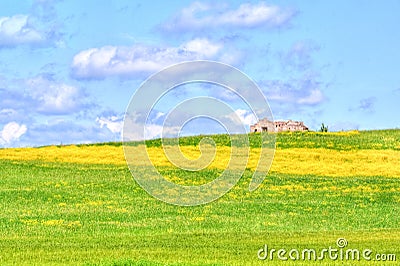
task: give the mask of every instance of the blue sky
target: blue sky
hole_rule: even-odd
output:
[[[323,121],[332,130],[399,128],[400,63],[400,1],[394,1],[217,1],[56,1],[19,1],[3,0],[0,4],[0,147],[13,147],[120,140],[124,113],[133,93],[149,76],[169,65],[192,60],[212,60],[230,64],[244,72],[259,85],[267,99],[276,120],[287,119],[303,120],[311,129],[317,130]],[[242,117],[244,123],[251,123],[247,111],[237,105],[237,114]],[[199,94],[200,88],[186,88],[190,92],[177,96]],[[153,126],[161,127],[156,114]]]

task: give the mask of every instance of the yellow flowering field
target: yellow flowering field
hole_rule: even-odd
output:
[[[400,177],[400,151],[396,150],[379,150],[369,149],[344,151],[321,148],[300,148],[280,149],[278,148],[275,153],[272,165],[270,171],[275,173],[294,174],[301,175],[305,174],[327,176],[375,176]],[[126,163],[122,147],[111,146],[107,145],[99,146],[80,146],[73,145],[69,146],[53,146],[38,148],[26,148],[0,149],[0,159],[24,161],[62,162],[84,164],[102,164],[122,166],[127,164]],[[207,161],[212,162],[206,167],[209,169],[225,169],[229,163],[231,152],[231,147],[221,146],[216,148],[215,157],[209,157],[214,155],[214,148],[210,146],[203,149],[202,151],[205,156],[205,161],[200,160],[194,161],[203,164]],[[146,149],[151,161],[155,166],[173,166],[165,154],[163,148],[157,147],[151,147]],[[251,148],[249,157],[243,156],[242,160],[248,160],[247,168],[251,170],[255,170],[257,165],[260,152],[260,148]],[[202,154],[197,146],[181,146],[180,148],[184,156],[190,160],[195,160],[199,158]],[[144,158],[138,158],[134,161],[140,166],[144,160]],[[142,147],[129,147],[133,153]],[[164,147],[167,150],[171,147]]]

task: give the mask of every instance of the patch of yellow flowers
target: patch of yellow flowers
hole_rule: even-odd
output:
[[[61,226],[69,228],[74,228],[81,227],[82,225],[80,221],[74,221],[56,220],[46,220],[28,219],[22,219],[20,220],[23,224],[32,226],[34,225],[53,226]]]
[[[306,174],[324,176],[375,176],[400,177],[400,151],[392,150],[361,150],[341,151],[329,149],[315,148],[293,148],[289,149],[276,149],[272,165],[270,169],[270,172],[302,175]],[[20,161],[62,162],[84,164],[99,164],[121,166],[126,165],[123,149],[122,147],[108,146],[79,146],[72,145],[63,147],[53,146],[38,148],[28,148],[0,149],[0,159]],[[209,158],[204,158],[212,162],[206,167],[210,169],[225,169],[231,160],[231,147],[217,147],[214,155],[214,148],[204,149],[200,151],[199,147],[189,146],[180,147],[184,158],[198,162],[202,155],[210,156],[211,152],[206,152],[212,150],[213,157]],[[173,166],[165,154],[163,148],[152,147],[147,149],[147,153],[152,163],[156,166]],[[248,155],[238,159],[247,161],[247,169],[254,170],[256,169],[261,149],[257,148],[251,148]],[[139,158],[134,162],[141,166],[144,158]],[[235,161],[231,161],[231,166],[235,169]],[[131,147],[133,152],[141,147]]]

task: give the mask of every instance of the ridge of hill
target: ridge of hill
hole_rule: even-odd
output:
[[[233,139],[236,146],[246,146],[247,137],[251,148],[260,148],[264,139],[264,147],[275,147],[279,149],[296,148],[322,148],[338,150],[371,149],[383,150],[385,149],[400,150],[400,129],[388,129],[384,130],[348,131],[334,132],[315,132],[311,131],[305,132],[293,132],[267,133],[261,138],[259,133],[255,133],[232,135],[232,140],[228,134],[201,135],[182,137],[178,139],[181,146],[197,146],[204,139],[212,139],[217,146],[231,146]],[[176,142],[176,139],[162,139],[158,138],[144,141],[135,141],[124,144],[133,146],[145,144],[148,147],[160,147],[163,145],[171,145]],[[105,143],[83,144],[79,144],[76,146],[101,146],[105,145],[114,146],[123,146],[122,142],[103,142]]]

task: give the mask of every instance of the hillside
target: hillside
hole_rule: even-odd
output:
[[[338,239],[345,239],[348,248],[373,251],[371,256],[384,255],[388,262],[381,265],[393,265],[393,259],[400,259],[400,215],[400,184],[400,130],[395,130],[328,133],[284,133],[276,135],[277,147],[271,169],[261,186],[251,193],[248,189],[260,150],[259,135],[249,134],[251,147],[247,165],[240,179],[230,191],[217,200],[205,205],[186,207],[167,204],[152,197],[134,180],[126,164],[121,143],[108,143],[85,145],[53,146],[34,148],[0,149],[0,199],[3,204],[0,220],[1,249],[0,264],[5,265],[23,264],[44,265],[236,265],[281,265],[279,259],[260,261],[256,253],[267,244],[269,248],[299,249],[312,248],[318,251],[337,246]],[[158,140],[149,141],[148,153],[159,173],[172,182],[187,185],[199,185],[212,181],[224,171],[224,162],[229,161],[230,151],[226,135],[208,136],[217,143],[216,159],[210,166],[197,172],[179,169],[168,162]],[[181,151],[190,159],[200,155],[198,144],[202,136],[181,138]],[[331,260],[326,257],[316,263],[320,265],[355,265],[353,260]],[[375,265],[374,256],[370,263],[362,258],[361,265]],[[308,265],[311,261],[299,259],[295,265]],[[143,143],[131,143],[133,151]],[[242,135],[235,138],[243,139],[248,135]],[[141,160],[134,162],[140,167]]]
[[[276,142],[276,148],[323,148],[340,150],[359,149],[385,149],[400,150],[400,129],[388,129],[386,130],[352,131],[334,132],[284,132],[276,134],[272,134],[268,138],[272,140],[275,138]],[[197,145],[205,137],[213,139],[218,146],[231,146],[229,135],[225,134],[219,134],[217,135],[204,135],[185,137],[179,138],[179,143],[184,146]],[[246,138],[249,138],[250,147],[255,148],[261,148],[260,133],[252,133],[247,135],[233,135],[233,137],[239,139],[243,146]],[[161,139],[146,140],[146,146],[151,147],[160,147],[162,143]],[[121,146],[122,142],[111,142],[109,143],[85,144],[78,146],[100,146],[104,145]],[[130,145],[139,145],[144,143],[139,141],[130,143]],[[166,139],[164,143],[168,144],[175,141]]]

